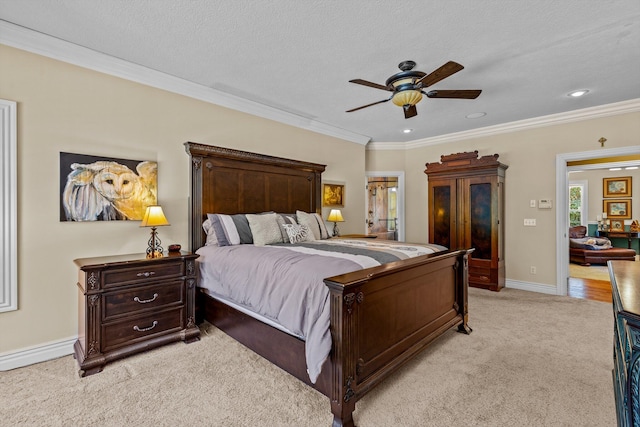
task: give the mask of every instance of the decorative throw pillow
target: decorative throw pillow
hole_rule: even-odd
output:
[[[306,213],[302,211],[296,211],[296,215],[299,223],[308,226],[314,236],[314,240],[328,239],[330,236],[320,214],[314,213]]]
[[[282,237],[282,243],[289,243],[290,239],[286,229],[284,227],[285,224],[297,224],[296,216],[292,214],[277,214],[276,219],[280,229]]]
[[[282,243],[282,237],[279,226],[276,219],[277,214],[273,213],[267,214],[246,214],[246,217],[249,223],[252,235],[254,244],[258,246],[263,246],[269,244],[278,243]]]
[[[296,224],[283,224],[283,227],[286,231],[290,243],[298,243],[313,240],[309,238],[311,234],[310,230],[306,225]]]
[[[237,228],[231,216],[230,215],[216,214],[208,214],[207,216],[211,224],[211,228],[215,234],[217,240],[218,246],[224,246],[237,245],[241,243]]]

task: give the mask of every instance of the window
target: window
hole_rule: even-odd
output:
[[[569,186],[569,226],[571,227],[581,225],[587,225],[587,218],[588,214],[587,209],[588,204],[587,201],[587,189],[588,181],[570,181]]]

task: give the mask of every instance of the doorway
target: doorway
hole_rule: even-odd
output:
[[[609,163],[612,163],[612,159],[618,156],[638,155],[640,152],[640,146],[625,147],[610,149],[604,149],[585,152],[558,154],[556,157],[556,196],[558,209],[556,211],[556,243],[557,253],[556,270],[557,274],[556,287],[556,295],[567,295],[569,280],[569,242],[568,238],[569,220],[569,174],[570,170],[576,170],[574,166],[568,166],[568,162],[588,160],[600,160],[602,161],[583,167],[593,169],[607,167]]]
[[[374,235],[381,239],[389,240],[404,241],[404,172],[366,172],[366,201],[365,205],[366,231],[366,235]]]

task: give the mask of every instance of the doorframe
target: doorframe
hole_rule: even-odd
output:
[[[398,241],[403,242],[405,241],[405,230],[406,226],[405,219],[405,171],[365,171],[365,190],[368,185],[368,179],[371,177],[393,177],[398,179],[398,187],[396,195],[397,205],[397,215],[400,226],[398,230]],[[368,219],[368,193],[366,190],[364,195],[365,199],[365,221]],[[367,229],[365,224],[365,233]]]
[[[569,273],[569,250],[568,229],[569,225],[568,216],[568,202],[569,168],[567,163],[571,161],[578,161],[628,155],[635,155],[640,153],[640,146],[630,146],[624,147],[581,152],[556,154],[556,199],[557,203],[556,216],[556,251],[557,273],[556,294],[565,296],[567,293]],[[604,162],[597,167],[603,167]],[[559,230],[565,230],[560,233]]]

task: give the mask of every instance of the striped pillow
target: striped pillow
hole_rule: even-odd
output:
[[[231,215],[215,214],[208,214],[207,216],[211,224],[211,229],[215,235],[217,243],[217,246],[224,246],[237,245],[241,243],[237,227]]]

